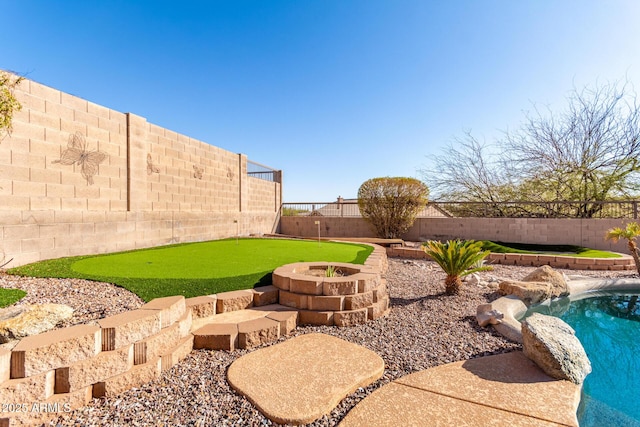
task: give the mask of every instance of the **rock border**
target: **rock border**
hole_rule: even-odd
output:
[[[577,277],[570,277],[567,283],[569,290],[569,297],[571,301],[592,297],[597,292],[622,291],[635,291],[640,290],[640,279],[596,279],[579,276]],[[501,323],[493,325],[496,331],[505,337],[515,342],[522,343],[521,323],[519,319],[524,315],[528,308],[523,301],[513,295],[509,295],[497,299],[491,303],[491,310],[496,310],[503,313],[504,317]]]
[[[504,254],[500,253],[491,253],[487,258],[488,262],[493,264],[540,267],[546,265],[556,268],[579,270],[611,270],[618,271],[635,270],[635,264],[631,255],[621,254],[621,258],[583,258],[555,255],[523,254],[508,253]],[[418,259],[430,259],[422,249],[418,248],[403,247],[396,244],[386,249],[388,256]]]

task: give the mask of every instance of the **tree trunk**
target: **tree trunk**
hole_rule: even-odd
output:
[[[448,295],[459,295],[462,282],[460,276],[456,275],[448,275],[445,280],[445,293]]]
[[[638,274],[640,275],[640,255],[637,247],[634,241],[630,239],[629,241],[628,239],[628,247],[631,254],[634,260]]]

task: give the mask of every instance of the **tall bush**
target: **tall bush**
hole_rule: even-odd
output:
[[[399,238],[412,226],[419,211],[426,206],[429,191],[426,185],[417,179],[402,177],[380,177],[365,181],[360,187],[358,193],[358,204],[360,212],[364,219],[369,222],[379,238]]]

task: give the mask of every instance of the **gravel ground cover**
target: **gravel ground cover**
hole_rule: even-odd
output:
[[[476,306],[500,297],[496,291],[498,279],[520,279],[535,268],[497,265],[493,271],[480,273],[484,284],[464,287],[460,296],[444,296],[444,275],[434,262],[390,258],[386,277],[390,286],[391,312],[384,318],[362,325],[347,328],[306,326],[299,327],[294,335],[316,332],[326,333],[366,347],[380,355],[385,360],[385,372],[382,378],[366,388],[361,388],[346,398],[329,414],[314,422],[310,426],[336,426],[349,410],[377,388],[407,374],[445,363],[518,350],[521,346],[507,340],[488,328],[480,328],[475,321]],[[248,350],[224,351],[195,350],[185,360],[162,374],[159,379],[111,398],[96,399],[89,405],[58,418],[50,425],[71,426],[261,426],[276,425],[259,413],[250,402],[235,393],[226,382],[226,369],[234,361]],[[76,310],[74,316],[65,326],[87,322],[136,308],[143,304],[139,298],[122,288],[107,284],[73,279],[34,279],[0,275],[0,287],[25,289],[29,294],[20,304],[45,302],[66,303]],[[572,271],[564,273],[600,277],[636,277],[632,272]]]

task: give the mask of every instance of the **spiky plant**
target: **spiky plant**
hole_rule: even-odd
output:
[[[477,242],[472,240],[464,241],[458,239],[445,242],[431,241],[426,242],[422,248],[443,270],[446,274],[445,285],[445,293],[448,295],[458,295],[462,284],[461,278],[467,275],[480,271],[485,271],[491,269],[489,266],[474,267],[477,263],[485,258],[491,252],[482,250],[482,242]]]
[[[336,277],[340,275],[340,270],[336,268],[336,267],[332,265],[328,265],[325,270],[325,277]]]
[[[634,260],[639,275],[640,273],[640,258],[636,242],[636,238],[640,235],[640,225],[636,222],[629,222],[625,228],[616,227],[607,231],[605,238],[614,242],[618,242],[622,238],[627,240],[628,249]]]

